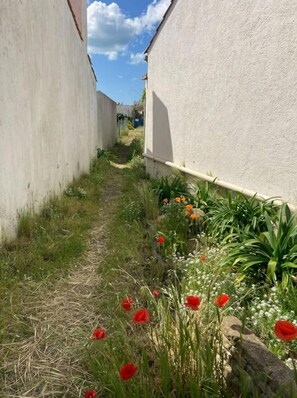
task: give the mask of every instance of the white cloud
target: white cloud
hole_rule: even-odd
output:
[[[152,30],[155,26],[155,25],[159,23],[163,17],[171,2],[170,0],[159,0],[161,1],[154,0],[148,7],[146,13],[140,17],[141,23],[144,29],[148,30]]]
[[[138,53],[131,53],[130,55],[130,59],[129,63],[135,65],[142,63],[144,63],[145,62],[144,57],[144,53],[140,53],[142,52]]]
[[[132,39],[146,31],[150,31],[160,22],[170,3],[170,0],[154,0],[147,8],[146,12],[141,16],[133,18],[129,18],[124,14],[116,3],[112,3],[108,5],[101,1],[95,1],[88,6],[88,40],[89,52],[95,54],[101,54],[105,55],[111,60],[117,59],[118,54],[126,51]]]

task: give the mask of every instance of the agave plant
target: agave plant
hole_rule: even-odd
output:
[[[281,281],[282,287],[286,288],[288,283],[297,267],[297,233],[296,214],[292,214],[287,204],[283,204],[279,213],[279,220],[274,224],[266,211],[264,215],[267,229],[268,230],[257,235],[250,232],[246,235],[244,242],[237,242],[226,245],[229,253],[223,264],[231,264],[238,269],[240,275],[237,280],[240,281],[249,275],[252,279],[265,281],[271,283]]]

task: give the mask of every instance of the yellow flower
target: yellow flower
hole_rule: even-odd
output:
[[[176,197],[175,200],[175,202],[180,203],[181,199],[180,197]]]
[[[187,211],[191,211],[193,208],[193,206],[189,204],[187,206],[186,204],[186,209]]]

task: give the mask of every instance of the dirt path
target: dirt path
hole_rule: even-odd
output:
[[[84,345],[88,344],[91,333],[100,320],[96,308],[96,302],[99,298],[100,276],[98,269],[102,260],[106,246],[108,225],[120,197],[122,186],[122,176],[120,170],[115,170],[112,177],[108,182],[102,194],[102,200],[98,215],[98,221],[96,227],[91,231],[85,255],[74,264],[70,275],[66,278],[61,278],[54,287],[36,286],[32,283],[26,304],[22,315],[28,325],[28,338],[11,344],[3,345],[1,350],[4,354],[0,371],[4,380],[4,385],[0,386],[0,398],[8,398],[77,397],[82,396],[88,384],[89,376],[80,365],[81,357],[85,351]]]

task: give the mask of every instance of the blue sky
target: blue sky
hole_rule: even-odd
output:
[[[98,81],[97,88],[117,102],[125,104],[130,104],[140,99],[144,84],[141,78],[146,72],[147,66],[143,59],[143,53],[168,7],[171,0],[116,0],[112,1],[106,0],[101,1],[95,0],[88,0],[88,49]]]

